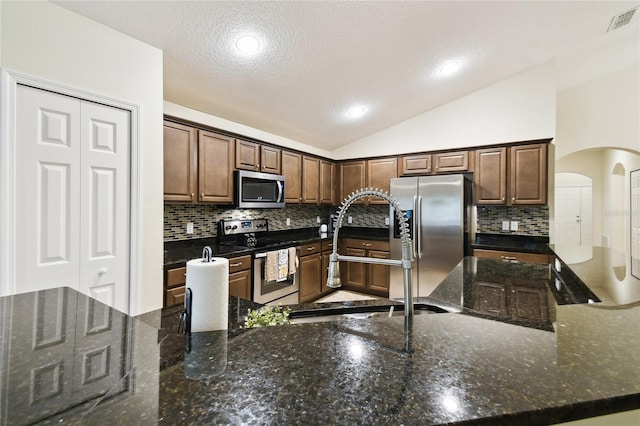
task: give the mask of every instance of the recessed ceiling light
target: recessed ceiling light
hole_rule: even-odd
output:
[[[367,111],[367,109],[363,106],[354,106],[348,110],[346,114],[347,116],[348,117],[353,119],[362,117]]]
[[[244,35],[236,40],[236,47],[240,52],[248,54],[255,53],[260,49],[261,45],[260,41],[257,37],[249,35]]]
[[[460,61],[456,60],[452,60],[452,61],[447,62],[441,66],[438,70],[438,75],[441,76],[447,76],[451,75],[455,73],[460,69],[462,65]]]

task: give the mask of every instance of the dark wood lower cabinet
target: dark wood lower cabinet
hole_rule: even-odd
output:
[[[243,299],[247,300],[251,300],[251,270],[247,270],[229,274],[229,295],[237,297]]]
[[[389,291],[390,266],[386,265],[369,264],[357,262],[341,262],[341,268],[344,272],[341,278],[345,289],[361,292],[384,297],[388,297]],[[389,243],[385,241],[368,240],[360,239],[345,239],[345,249],[341,251],[347,256],[367,257],[385,259],[389,259]]]
[[[318,298],[321,293],[321,280],[322,258],[319,253],[309,255],[300,257],[299,265],[300,283],[300,287],[299,294],[301,303],[309,302]]]

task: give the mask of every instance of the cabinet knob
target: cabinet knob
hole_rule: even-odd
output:
[[[503,197],[502,196],[501,201],[505,201],[505,198]]]
[[[194,193],[191,193],[191,198],[192,198],[196,195]]]
[[[512,201],[515,201],[515,197],[512,197]]]
[[[204,198],[204,193],[202,193],[201,196],[201,198]]]

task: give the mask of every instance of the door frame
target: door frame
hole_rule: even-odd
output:
[[[16,213],[16,130],[15,126],[16,116],[17,86],[21,84],[56,93],[125,110],[130,113],[130,179],[129,262],[129,294],[128,313],[136,311],[139,304],[140,258],[140,238],[141,226],[139,192],[140,194],[140,164],[139,105],[110,97],[50,81],[4,68],[0,68],[0,238],[0,296],[16,294],[16,234],[15,229]]]

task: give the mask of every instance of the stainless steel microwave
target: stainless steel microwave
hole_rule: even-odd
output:
[[[235,171],[235,206],[238,208],[280,208],[285,207],[285,177],[280,175],[240,170]]]

